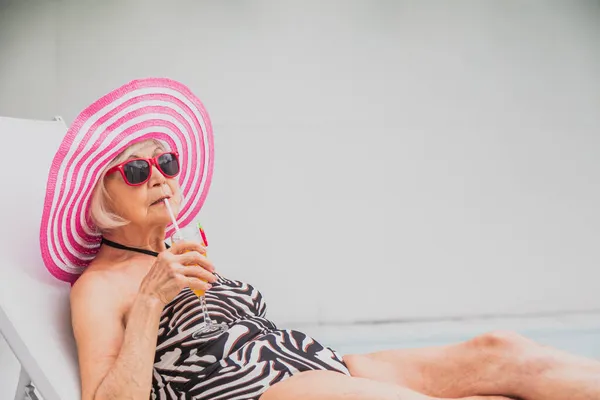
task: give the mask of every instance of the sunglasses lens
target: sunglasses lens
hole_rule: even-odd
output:
[[[177,156],[173,153],[168,153],[161,155],[158,159],[158,164],[160,169],[165,176],[173,177],[179,173],[179,162]]]
[[[135,185],[140,184],[144,182],[148,179],[150,171],[150,166],[148,162],[143,160],[132,160],[124,165],[123,168],[127,181],[131,184]]]

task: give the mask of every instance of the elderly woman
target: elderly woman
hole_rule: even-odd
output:
[[[83,400],[126,399],[157,399],[368,400],[418,400],[446,398],[552,400],[600,399],[600,363],[577,358],[544,348],[514,334],[490,334],[452,346],[415,350],[393,350],[371,354],[342,356],[302,332],[280,329],[266,317],[264,299],[254,286],[221,276],[206,255],[206,249],[198,242],[178,242],[168,247],[165,241],[173,231],[167,201],[181,226],[189,225],[199,211],[208,190],[213,166],[212,132],[208,116],[199,100],[183,84],[165,79],[145,79],[132,82],[104,96],[81,113],[60,146],[51,168],[41,232],[42,255],[49,270],[58,278],[73,283],[71,296],[72,322],[78,349]],[[195,291],[206,292],[210,318],[227,327],[225,332],[197,336],[193,333],[206,321]]]

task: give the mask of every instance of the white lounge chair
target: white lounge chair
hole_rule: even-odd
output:
[[[80,391],[76,349],[71,329],[68,299],[70,287],[51,276],[42,263],[39,247],[39,231],[48,170],[55,152],[67,129],[62,119],[57,118],[53,121],[37,121],[0,117],[0,136],[3,150],[0,156],[0,164],[4,166],[0,204],[0,219],[2,226],[0,241],[0,274],[0,330],[21,365],[21,374],[14,400],[21,400],[28,397],[36,399],[39,393],[44,400],[75,400],[80,398]]]

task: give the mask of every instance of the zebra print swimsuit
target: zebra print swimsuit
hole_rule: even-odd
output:
[[[198,323],[203,321],[199,299],[189,289],[185,289],[164,308],[160,321],[153,373],[151,399],[156,400],[256,400],[271,386],[297,373],[312,370],[329,370],[351,375],[341,357],[335,351],[320,344],[305,334],[297,331],[278,329],[275,324],[266,318],[266,305],[260,292],[251,285],[217,275],[218,280],[206,294],[210,317],[217,322],[225,322],[229,329],[218,337],[195,339],[191,337]]]

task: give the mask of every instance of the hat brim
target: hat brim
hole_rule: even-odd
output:
[[[100,234],[89,218],[88,211],[90,197],[100,175],[111,160],[132,144],[149,139],[158,139],[180,154],[181,173],[178,177],[183,197],[183,203],[177,219],[179,225],[185,226],[198,214],[205,200],[211,183],[214,161],[214,145],[212,128],[208,114],[200,100],[183,84],[167,78],[147,78],[133,81],[107,94],[82,111],[67,132],[53,160],[49,172],[40,232],[40,242],[42,257],[47,268],[58,279],[73,283],[95,256],[100,245]],[[168,237],[174,229],[170,225],[167,230]]]

